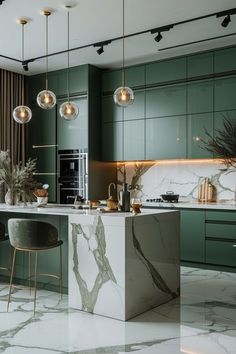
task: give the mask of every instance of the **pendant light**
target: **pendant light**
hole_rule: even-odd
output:
[[[16,107],[13,112],[13,118],[17,123],[22,124],[28,123],[31,120],[32,116],[32,112],[30,108],[24,105],[24,89],[22,92],[22,105]],[[24,64],[24,27],[27,23],[28,22],[24,19],[20,19],[19,22],[19,23],[22,27],[22,61]]]
[[[52,91],[48,90],[48,18],[51,14],[52,13],[48,10],[44,10],[43,13],[46,19],[46,86],[45,90],[42,91],[38,93],[37,98],[37,104],[43,109],[47,110],[51,109],[55,106],[56,102],[56,97],[54,93]]]
[[[67,101],[61,104],[59,111],[60,114],[63,119],[70,121],[76,119],[79,113],[79,109],[77,105],[73,102],[70,100],[69,85],[69,69],[70,65],[69,50],[69,39],[70,31],[69,33],[70,27],[70,11],[71,5],[70,7],[69,5],[65,7],[68,9],[67,18],[67,38],[68,42],[67,61]]]
[[[115,104],[122,107],[127,107],[132,104],[133,104],[134,100],[134,94],[132,89],[128,87],[125,86],[125,63],[124,48],[124,44],[125,24],[125,11],[124,0],[123,1],[123,30],[122,49],[123,53],[122,66],[122,86],[116,89],[113,96]]]

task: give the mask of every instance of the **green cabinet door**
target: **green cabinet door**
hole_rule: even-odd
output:
[[[88,91],[88,66],[86,65],[82,65],[84,66],[74,67],[70,68],[69,75],[69,88],[70,94],[74,94]],[[57,94],[60,95],[66,95],[67,93],[67,71],[65,70],[60,70],[62,71],[57,71],[58,79],[58,87]]]
[[[217,130],[222,130],[224,127],[224,122],[226,119],[232,122],[232,124],[236,125],[236,110],[233,110],[229,111],[215,112],[214,117],[214,129],[215,127],[214,135],[217,136]]]
[[[187,109],[188,113],[212,112],[213,110],[213,82],[212,80],[210,81],[206,81],[198,83],[192,83],[187,85],[187,94],[188,98],[187,103]]]
[[[232,47],[234,48],[227,48],[215,51],[214,65],[215,67],[215,73],[227,71],[236,70],[236,47]]]
[[[68,121],[61,117],[59,113],[59,109],[60,105],[65,101],[63,100],[58,100],[57,126],[58,150],[71,149],[88,149],[88,108],[87,106],[88,102],[87,98],[75,98],[71,100],[78,105],[79,109],[79,114],[77,118],[72,121]]]
[[[103,123],[108,122],[122,121],[123,119],[123,108],[119,106],[118,106],[114,103],[113,94],[112,96],[108,95],[110,96],[104,96],[102,99],[102,119]]]
[[[236,77],[231,77],[233,78],[216,79],[215,82],[215,95],[214,99],[215,107],[215,111],[222,111],[236,109],[236,101],[235,97],[236,87]]]
[[[168,81],[177,80],[186,78],[186,58],[176,58],[178,59],[164,60],[159,62],[148,64],[146,66],[146,85],[153,84]]]
[[[44,110],[40,108],[36,103],[31,106],[33,116],[31,120],[28,125],[28,129],[29,149],[34,145],[56,144],[56,108],[49,110]]]
[[[135,98],[133,104],[129,106],[124,109],[124,120],[141,119],[143,119],[145,116],[145,92],[143,91],[137,91],[139,92],[135,92]]]
[[[145,126],[144,119],[140,120],[138,120],[128,121],[124,122],[124,159],[125,161],[130,160],[144,160],[145,156],[144,145],[145,132],[144,127]]]
[[[134,87],[141,86],[145,85],[145,66],[143,65],[139,65],[141,66],[137,66],[128,68],[125,69],[125,85],[130,87]]]
[[[205,75],[212,74],[213,72],[213,52],[208,52],[210,53],[204,53],[192,55],[187,57],[187,78],[192,77]]]
[[[236,241],[234,242],[229,242],[213,240],[206,240],[206,263],[211,264],[222,265],[227,266],[236,267]]]
[[[104,123],[103,126],[103,132],[102,137],[103,145],[102,143],[103,149],[103,160],[106,161],[121,161],[124,159],[123,154],[123,122],[116,122],[112,123]]]
[[[150,119],[146,119],[146,160],[164,159],[186,158],[186,116],[175,116],[173,117],[169,117]]]
[[[212,158],[213,154],[202,148],[204,145],[201,140],[207,141],[208,139],[206,134],[205,129],[213,136],[213,113],[205,113],[203,114],[196,114],[188,115],[188,135],[187,154],[188,158]]]
[[[114,92],[117,88],[121,86],[122,80],[122,71],[120,70],[115,70],[111,71],[104,71],[102,75],[102,92]]]
[[[152,118],[165,116],[169,116],[186,114],[186,85],[180,85],[176,86],[166,87],[156,89],[148,90],[146,93],[146,118]]]
[[[197,210],[181,210],[181,260],[185,261],[198,262],[205,262],[205,212]]]

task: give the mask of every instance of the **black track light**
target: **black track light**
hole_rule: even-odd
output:
[[[156,42],[160,42],[163,37],[161,33],[159,31],[157,35],[154,39]]]
[[[23,61],[22,64],[24,71],[27,71],[25,72],[29,71],[28,62]]]
[[[104,49],[102,45],[97,51],[97,54],[100,55],[103,53],[104,53]]]
[[[4,0],[0,0],[0,5],[2,5],[3,1],[6,1]]]
[[[222,27],[226,28],[231,21],[231,19],[230,15],[227,15],[224,19],[221,24],[222,26]]]

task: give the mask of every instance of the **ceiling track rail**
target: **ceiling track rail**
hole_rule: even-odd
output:
[[[4,55],[0,54],[0,57],[13,61],[21,63],[23,66],[33,62],[54,56],[61,55],[66,53],[75,51],[80,50],[91,47],[101,47],[120,40],[150,33],[152,34],[159,33],[173,29],[174,27],[183,25],[188,23],[197,21],[205,19],[212,17],[216,17],[217,18],[226,16],[235,15],[236,13],[236,8],[232,8],[220,12],[216,12],[188,19],[166,25],[137,32],[136,32],[122,36],[120,36],[98,42],[94,42],[80,46],[79,46],[65,50],[54,52],[47,55],[44,55],[32,58],[26,59],[24,61]],[[164,48],[160,48],[159,51],[162,51],[175,48],[181,47],[203,42],[231,36],[235,35],[235,32],[230,34],[224,35],[216,37],[212,37],[208,39],[202,39],[197,41],[185,43],[170,47]],[[5,0],[0,0],[0,6],[2,1]]]

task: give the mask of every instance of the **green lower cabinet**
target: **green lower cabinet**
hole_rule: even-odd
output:
[[[88,99],[85,97],[82,98],[74,98],[70,100],[74,102],[78,105],[79,109],[79,113],[78,117],[74,120],[68,121],[61,117],[59,113],[59,106],[66,100],[58,100],[57,128],[58,150],[73,149],[88,149]]]
[[[124,159],[123,148],[123,132],[124,128],[123,126],[124,122],[116,122],[112,123],[107,123],[103,124],[102,140],[103,152],[103,160],[108,161],[121,161]]]
[[[236,240],[230,242],[214,240],[206,240],[206,263],[211,264],[229,266],[236,267]]]
[[[207,141],[209,139],[206,134],[206,130],[213,136],[213,113],[204,113],[202,114],[196,114],[188,115],[188,123],[187,121],[188,129],[188,147],[187,145],[188,153],[188,158],[212,158],[213,154],[204,149],[204,145],[201,140]]]
[[[144,142],[145,136],[145,124],[144,120],[136,120],[131,121],[128,121],[124,122],[124,160],[144,160],[145,158]]]
[[[167,159],[182,158],[186,158],[186,116],[175,116],[173,117],[169,117],[150,119],[146,119],[146,160],[159,159]]]
[[[181,210],[181,260],[185,261],[198,262],[205,262],[205,211],[193,210]]]

